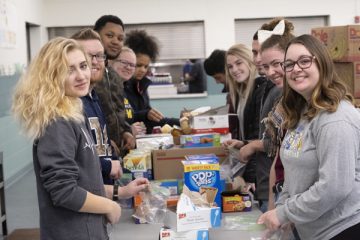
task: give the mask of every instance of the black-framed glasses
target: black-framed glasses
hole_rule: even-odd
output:
[[[300,68],[303,70],[304,69],[310,68],[314,59],[317,58],[314,56],[301,56],[297,61],[287,60],[286,61],[282,63],[282,67],[285,72],[290,72],[294,70],[295,64]]]
[[[94,57],[95,57],[98,62],[104,61],[106,60],[106,56],[107,55],[103,54],[97,53],[99,54],[88,54],[88,55],[91,61]]]
[[[118,59],[120,60],[115,60],[113,61],[121,63],[124,67],[135,68],[136,66],[136,64],[128,62],[129,61]]]

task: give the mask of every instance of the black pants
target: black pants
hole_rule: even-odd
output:
[[[347,229],[335,236],[336,237],[331,238],[331,240],[347,240],[358,239],[360,235],[360,223],[357,224]]]

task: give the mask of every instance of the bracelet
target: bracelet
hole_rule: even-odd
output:
[[[119,186],[117,181],[115,179],[113,187],[113,195],[112,199],[113,201],[117,201],[119,196],[118,195],[118,190]]]

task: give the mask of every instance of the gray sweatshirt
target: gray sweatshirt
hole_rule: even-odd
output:
[[[106,228],[106,220],[104,215],[78,212],[84,204],[86,197],[86,190],[96,195],[105,196],[105,192],[100,169],[100,161],[96,153],[92,139],[87,127],[84,123],[80,124],[62,119],[58,119],[47,127],[44,135],[35,141],[33,147],[33,157],[34,167],[37,183],[37,187],[40,215],[40,234],[42,240],[62,240],[66,239],[87,240],[103,240],[108,239]]]
[[[280,150],[280,154],[285,170],[285,180],[284,187],[276,208],[277,215],[281,223],[289,221],[293,222],[300,235],[301,239],[322,240],[330,239],[346,229],[360,222],[360,113],[348,101],[342,101],[335,113],[323,112],[310,121],[301,120],[296,128],[287,132],[284,139]]]

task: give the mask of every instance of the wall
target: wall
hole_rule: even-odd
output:
[[[8,72],[7,71],[6,76],[0,76],[0,152],[4,151],[4,174],[7,185],[15,180],[19,177],[19,173],[23,173],[25,169],[28,169],[32,161],[31,154],[31,143],[24,136],[19,133],[19,128],[10,114],[9,109],[11,102],[12,89],[20,76],[18,73]],[[35,24],[41,24],[42,20],[42,0],[8,0],[9,5],[15,9],[16,24],[16,43],[14,47],[10,48],[0,48],[0,66],[13,67],[15,64],[20,68],[16,70],[20,72],[27,63],[26,38],[26,33],[25,22],[29,22]],[[40,30],[37,38],[39,42],[45,42]]]
[[[93,24],[100,15],[107,14],[113,14],[117,15],[126,23],[144,23],[184,21],[203,20],[205,24],[206,55],[209,55],[213,49],[218,48],[226,49],[233,44],[235,39],[234,28],[234,19],[241,18],[259,18],[281,16],[303,16],[326,15],[330,16],[330,25],[344,25],[354,23],[354,16],[360,14],[358,0],[347,0],[346,3],[338,0],[319,0],[315,1],[311,0],[278,0],[274,1],[260,0],[245,1],[233,0],[222,1],[210,0],[184,0],[180,1],[168,0],[134,0],[130,1],[120,0],[109,0],[105,1],[91,0],[45,0],[45,8],[44,19],[47,26],[76,26]],[[66,17],[62,14],[58,13],[66,13]],[[86,14],[83,13],[86,8]]]
[[[310,0],[279,0],[275,1],[259,0],[246,1],[232,0],[223,1],[209,0],[184,0],[180,1],[168,0],[133,0],[129,1],[121,0],[109,0],[103,1],[92,0],[7,0],[14,5],[17,12],[17,48],[7,49],[0,48],[0,64],[11,64],[18,63],[22,66],[27,64],[25,21],[40,26],[31,32],[32,42],[32,57],[40,47],[47,39],[47,33],[43,27],[92,25],[98,17],[104,14],[111,14],[118,15],[126,23],[147,23],[203,20],[205,24],[206,55],[210,54],[214,48],[227,49],[235,41],[234,19],[243,18],[259,18],[281,16],[301,16],[330,15],[330,25],[344,25],[354,23],[354,15],[359,15],[359,0],[347,0],[346,4],[338,0],[320,0],[316,1]],[[11,116],[7,115],[0,117],[0,151],[4,151],[5,180],[9,182],[18,176],[19,172],[31,164],[31,143],[18,133],[18,128]],[[195,107],[203,105],[218,106],[225,104],[224,94],[216,94],[222,87],[216,86],[216,91],[211,90],[208,98],[188,100],[164,103],[164,101],[154,102],[154,107],[164,106],[167,116],[177,116],[172,107],[176,105],[180,108],[191,104]],[[19,77],[10,75],[10,89]],[[9,102],[9,95],[0,95],[0,102]],[[209,79],[210,85],[214,85],[213,80]]]

